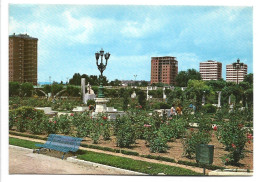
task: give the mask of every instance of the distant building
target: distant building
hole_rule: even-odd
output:
[[[15,32],[14,34],[9,36],[9,81],[20,82],[18,83],[30,82],[34,84],[32,85],[37,85],[37,45],[38,39],[36,38],[30,37],[29,35],[25,34],[21,34],[15,35]]]
[[[230,65],[226,65],[226,81],[229,82],[233,82],[237,83],[237,82],[239,83],[243,81],[244,80],[244,76],[247,75],[247,65],[245,64],[244,63],[242,67],[237,69],[233,67],[233,64],[228,64]]]
[[[211,80],[218,80],[222,78],[222,63],[220,62],[209,60],[205,62],[201,62],[200,65],[200,75],[201,73],[202,80],[206,81]]]
[[[170,85],[175,85],[176,83],[175,79],[178,73],[178,62],[176,59],[176,57],[166,56],[164,57],[152,57],[151,60],[151,84],[156,83],[162,83]]]

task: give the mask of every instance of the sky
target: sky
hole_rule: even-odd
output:
[[[179,72],[194,68],[199,71],[199,63],[208,60],[214,60],[222,62],[222,77],[226,79],[226,65],[235,62],[238,58],[244,63],[248,65],[248,73],[253,73],[253,8],[248,6],[176,6],[172,5],[165,6],[155,5],[151,6],[137,5],[67,5],[21,4],[9,4],[9,35],[13,34],[26,33],[31,36],[38,38],[38,82],[48,82],[51,75],[51,81],[66,82],[68,78],[72,78],[74,73],[93,75],[99,74],[96,64],[95,53],[102,48],[111,54],[107,67],[103,74],[111,81],[115,79],[124,80],[135,80],[134,75],[137,75],[136,80],[143,80],[150,81],[151,71],[151,57],[162,56],[174,56],[178,61]]]

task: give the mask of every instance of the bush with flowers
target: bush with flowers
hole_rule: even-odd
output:
[[[57,121],[54,119],[50,119],[50,120],[45,122],[45,126],[44,129],[45,127],[45,132],[48,134],[56,134],[58,130],[58,128]]]
[[[239,161],[244,158],[244,150],[246,142],[251,143],[252,138],[252,134],[248,133],[248,130],[244,128],[244,122],[237,118],[234,114],[232,119],[230,116],[230,121],[226,122],[225,122],[220,126],[217,129],[217,137],[220,143],[221,143],[225,146],[225,150],[226,150],[230,153],[223,157],[223,160],[225,164],[238,165]]]
[[[128,114],[125,115],[116,119],[114,127],[114,133],[116,137],[116,142],[117,146],[122,147],[129,147],[133,144],[134,144],[136,139],[135,132],[135,128],[133,124],[132,125],[131,116]]]
[[[68,135],[71,131],[71,123],[68,115],[67,114],[63,114],[58,117],[59,116],[55,116],[53,119],[54,122],[55,120],[58,128],[58,132],[63,134]]]
[[[82,137],[86,137],[89,136],[90,132],[90,127],[92,126],[90,126],[92,118],[91,116],[90,118],[89,112],[85,112],[81,113],[76,113],[72,116],[70,118],[76,132],[76,136],[82,138]]]
[[[183,154],[188,158],[193,158],[196,152],[196,147],[200,144],[207,144],[211,141],[211,137],[210,133],[203,131],[194,131],[194,129],[192,128],[188,131],[187,132],[186,137],[182,139],[183,148],[184,148]]]
[[[44,122],[48,121],[48,117],[46,117],[43,111],[37,110],[32,107],[22,106],[24,107],[19,107],[18,109],[10,110],[9,113],[9,129],[11,129],[16,126],[16,130],[20,132],[24,132],[28,130],[32,133],[35,134],[39,134],[43,133],[45,129],[44,126]]]

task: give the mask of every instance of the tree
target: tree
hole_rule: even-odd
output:
[[[51,93],[51,85],[44,85],[43,87],[43,91],[48,94],[49,93]]]
[[[9,96],[18,96],[20,91],[20,84],[17,82],[9,82]]]
[[[188,81],[191,80],[201,80],[201,76],[199,72],[194,69],[189,69],[186,71],[180,71],[176,77],[176,81],[177,83],[176,85],[180,87],[187,87]]]
[[[52,88],[51,89],[52,95],[55,95],[63,89],[63,85],[58,84],[54,83],[56,84],[52,84]]]
[[[126,111],[128,107],[129,101],[129,99],[128,94],[125,94],[123,98],[123,110]]]
[[[21,84],[21,90],[22,96],[30,97],[32,94],[32,92],[34,88],[33,89],[33,84],[28,82],[24,82],[26,83]]]
[[[253,74],[251,73],[246,75],[245,74],[244,81],[245,82],[247,82],[253,85]]]
[[[206,83],[209,87],[210,85],[214,91],[220,91],[226,86],[226,82],[222,79],[218,80],[214,80],[206,81]]]
[[[138,102],[142,107],[143,108],[147,107],[146,106],[146,95],[144,91],[140,90],[137,92],[138,98]]]
[[[197,110],[200,110],[202,103],[203,94],[205,97],[209,95],[209,94],[213,94],[213,91],[211,87],[205,84],[205,82],[201,80],[189,80],[188,82],[188,86],[186,90],[185,90],[187,95],[191,98],[195,98],[196,103],[195,104]]]
[[[71,79],[69,80],[69,84],[74,85],[81,85],[81,77],[80,73],[75,73]]]

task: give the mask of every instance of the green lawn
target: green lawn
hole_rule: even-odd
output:
[[[127,158],[115,156],[107,154],[97,153],[89,151],[88,150],[85,154],[77,156],[79,157],[77,158],[84,160],[103,164],[116,167],[144,173],[151,175],[156,175],[159,173],[163,173],[167,175],[180,175],[184,176],[189,175],[203,175],[190,170],[177,167],[160,164],[151,163],[142,161],[135,160]]]
[[[79,150],[78,154],[78,158],[84,160],[93,162],[107,165],[130,170],[139,172],[151,175],[156,175],[159,173],[163,173],[167,175],[179,175],[183,176],[198,175],[202,175],[201,173],[197,173],[193,171],[190,170],[177,167],[160,164],[151,163],[142,161],[135,160],[127,158],[110,155],[106,154],[93,152],[89,151],[85,151]],[[35,142],[9,137],[9,144],[32,149],[38,148],[34,145],[39,142]]]
[[[38,143],[40,142],[36,142],[25,140],[15,138],[9,137],[9,144],[12,145],[18,146],[31,149],[35,149],[38,148],[34,145],[37,143]]]

